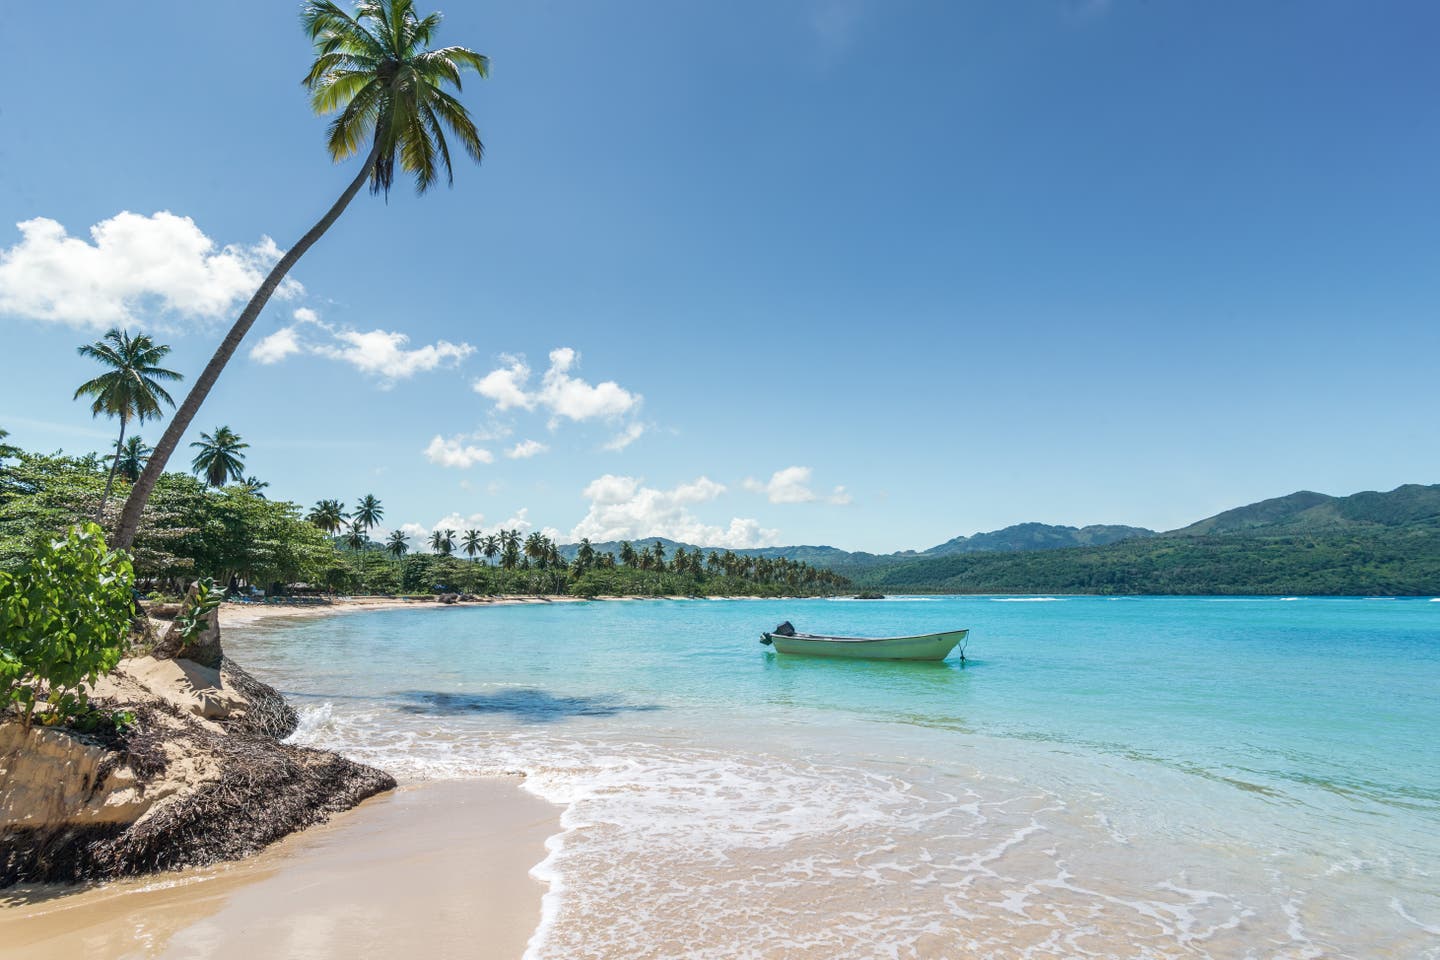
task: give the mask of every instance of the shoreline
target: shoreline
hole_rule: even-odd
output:
[[[406,785],[371,799],[327,823],[296,833],[244,861],[77,888],[29,884],[0,891],[0,960],[66,960],[79,956],[100,960],[164,957],[251,960],[257,956],[308,958],[393,955],[464,956],[487,960],[518,960],[539,928],[547,885],[534,873],[549,855],[548,839],[561,831],[560,808],[524,790],[519,779],[496,777]]]
[[[225,602],[220,608],[221,628],[244,627],[274,619],[308,619],[340,614],[395,609],[421,609],[474,608],[562,603],[684,601],[747,601],[796,599],[791,597],[730,596],[701,597],[697,596],[636,596],[602,595],[591,598],[563,595],[514,595],[448,604],[435,600],[417,600],[394,597],[341,597],[317,603],[276,604]]]

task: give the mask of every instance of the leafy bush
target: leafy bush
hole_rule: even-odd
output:
[[[0,572],[0,714],[18,705],[28,727],[43,689],[50,716],[61,719],[87,713],[86,684],[94,681],[117,665],[126,647],[132,615],[133,572],[128,554],[107,549],[102,529],[92,522],[74,526],[64,538],[41,540],[28,560],[13,573]]]
[[[193,599],[187,598],[184,609],[175,619],[174,623],[182,638],[187,643],[197,638],[208,627],[210,614],[219,608],[224,600],[224,592],[216,587],[213,579],[203,578],[195,583]]]

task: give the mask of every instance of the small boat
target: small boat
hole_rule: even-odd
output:
[[[788,623],[780,625],[774,632],[762,633],[760,643],[773,646],[780,653],[837,658],[924,661],[943,661],[958,644],[963,644],[968,634],[968,629],[912,636],[871,638],[865,637],[846,637],[798,633]],[[960,659],[964,663],[964,649],[962,645]]]

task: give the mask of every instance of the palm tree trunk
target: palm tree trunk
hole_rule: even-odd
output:
[[[108,474],[106,486],[95,517],[96,523],[103,523],[104,510],[111,492],[121,453],[127,424],[125,419],[122,415],[120,432],[112,465]]]
[[[279,261],[253,296],[187,395],[150,457],[143,472],[132,488],[123,510],[112,546],[128,550],[136,534],[142,512],[154,487],[175,449],[220,374],[281,282],[299,259],[337,220],[370,176],[378,157],[378,143],[370,153],[357,176],[327,212]]]

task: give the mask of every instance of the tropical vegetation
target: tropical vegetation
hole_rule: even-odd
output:
[[[30,725],[43,698],[46,722],[63,722],[82,714],[87,708],[87,686],[116,666],[128,644],[132,611],[132,570],[126,554],[108,549],[99,525],[82,521],[56,538],[40,537],[29,556],[12,571],[0,571],[0,716],[18,708],[23,725]]]
[[[378,542],[370,537],[385,515],[384,503],[372,493],[359,496],[349,512],[341,498],[322,499],[307,510],[292,502],[260,495],[253,476],[214,486],[206,469],[201,477],[179,472],[162,473],[132,546],[135,581],[142,591],[176,595],[195,579],[212,578],[230,593],[261,591],[270,594],[326,592],[407,595],[437,593],[619,595],[789,595],[834,593],[848,588],[844,577],[787,559],[668,549],[659,541],[622,545],[618,552],[598,551],[583,540],[573,559],[550,537],[536,531],[438,528],[425,539],[430,552],[413,551],[410,536],[396,528]],[[36,537],[59,535],[93,513],[107,483],[107,461],[96,455],[41,454],[12,448],[0,462],[0,570],[17,569],[30,559]],[[121,472],[113,482],[123,488],[128,482]]]

